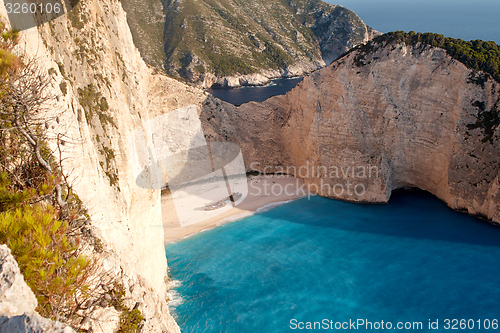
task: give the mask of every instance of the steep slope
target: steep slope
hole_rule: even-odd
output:
[[[52,93],[58,96],[48,110],[52,120],[46,123],[50,136],[62,138],[62,163],[76,192],[88,210],[92,230],[103,242],[98,256],[106,276],[118,278],[124,289],[124,305],[130,309],[137,307],[144,317],[143,332],[179,332],[178,326],[168,312],[166,283],[168,279],[161,220],[160,192],[137,186],[134,171],[147,161],[147,149],[133,140],[132,132],[139,128],[148,131],[148,119],[173,109],[191,104],[200,104],[206,97],[205,93],[163,76],[154,75],[141,58],[135,46],[120,2],[115,0],[82,0],[71,12],[37,28],[21,31],[17,50],[28,61],[35,60],[42,73],[52,77]],[[91,304],[93,314],[91,320],[86,322],[86,330],[90,325],[94,332],[112,332],[119,323],[118,311],[104,302],[100,304]],[[4,2],[0,0],[0,15],[3,22],[8,22]]]
[[[203,110],[205,133],[210,133],[211,139],[217,141],[226,139],[237,143],[243,148],[247,169],[271,172],[287,172],[304,178],[313,190],[324,196],[359,202],[386,202],[395,188],[416,187],[433,193],[451,207],[500,223],[500,84],[487,74],[470,69],[447,54],[445,50],[417,42],[407,44],[396,39],[382,40],[359,48],[306,78],[287,95],[274,97],[262,103],[248,103],[238,107],[224,103],[221,107],[208,100]],[[222,112],[225,117],[209,118]]]
[[[327,64],[352,47],[370,39],[375,32],[364,24],[362,20],[353,12],[340,6],[331,5],[318,0],[292,0],[288,1],[274,0],[243,1],[239,0],[186,0],[182,1],[168,0],[166,4],[166,17],[164,35],[167,72],[174,77],[187,79],[207,87],[215,83],[220,86],[232,86],[264,83],[270,78],[283,76],[288,77],[308,73]]]
[[[165,21],[165,16],[163,12],[163,5],[161,0],[125,0],[121,1],[123,8],[127,14],[127,22],[131,31],[134,43],[140,51],[142,57],[146,63],[162,71],[166,58],[163,45],[163,33]]]
[[[145,318],[143,332],[179,332],[178,328],[168,311],[165,281],[167,270],[161,224],[160,192],[137,186],[137,171],[145,170],[154,158],[148,148],[133,136],[138,129],[146,133],[145,141],[155,143],[149,120],[178,108],[195,105],[209,140],[236,142],[242,147],[248,170],[287,171],[304,178],[311,188],[323,195],[353,201],[385,202],[392,190],[401,187],[418,187],[433,193],[453,207],[500,222],[499,141],[498,109],[500,92],[498,82],[468,68],[441,49],[418,43],[408,45],[397,40],[368,49],[360,48],[311,75],[285,96],[274,97],[263,103],[249,103],[237,108],[172,79],[152,73],[135,47],[120,2],[116,0],[82,0],[71,13],[41,27],[24,31],[19,49],[29,59],[37,58],[43,71],[53,77],[53,90],[60,95],[53,112],[65,111],[58,119],[47,124],[53,131],[64,135],[63,162],[83,203],[88,207],[94,232],[103,240],[101,260],[108,273],[122,278],[128,308],[137,306]],[[117,313],[107,305],[97,309],[91,323],[94,332],[111,332],[117,325]],[[336,167],[351,170],[356,172],[330,173]],[[351,191],[335,192],[338,185],[347,187],[351,184]],[[369,176],[358,173],[358,167],[368,167]],[[0,16],[6,18],[5,6],[0,0]],[[309,165],[309,172],[300,174],[299,167]],[[311,165],[322,168],[312,173]],[[166,124],[155,124],[157,128],[170,126]]]

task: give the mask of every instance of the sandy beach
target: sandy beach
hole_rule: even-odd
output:
[[[247,178],[248,190],[248,195],[241,203],[203,221],[185,226],[181,226],[178,219],[174,203],[170,195],[162,195],[162,215],[165,243],[171,243],[181,239],[252,214],[258,209],[269,204],[297,199],[306,195],[304,192],[304,181],[298,178],[286,176],[282,176],[260,175]]]

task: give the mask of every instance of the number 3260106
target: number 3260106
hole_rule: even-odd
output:
[[[41,3],[38,4],[34,3],[23,3],[16,2],[12,3],[5,3],[6,10],[8,14],[25,14],[29,13],[33,14],[38,13],[42,14],[45,13],[49,14],[53,13],[57,14],[61,12],[62,8],[60,3],[54,3],[56,4],[48,3],[43,4]]]

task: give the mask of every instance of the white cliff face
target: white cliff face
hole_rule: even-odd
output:
[[[35,312],[33,313],[26,314],[15,316],[10,318],[2,317],[0,319],[0,333],[23,333],[27,332],[60,333],[76,333],[71,327],[59,322],[52,321],[39,315],[39,314]]]
[[[9,248],[5,245],[0,245],[0,296],[0,315],[9,317],[34,311],[37,305],[37,301],[34,294],[25,282],[23,277],[20,272],[16,261],[12,256]]]
[[[268,165],[267,172],[288,172],[304,178],[313,190],[324,196],[352,201],[387,202],[393,189],[415,187],[431,192],[451,207],[484,217],[495,222],[500,222],[500,139],[500,128],[495,128],[490,141],[483,127],[473,128],[481,111],[477,103],[484,103],[485,110],[493,110],[499,102],[499,84],[491,79],[484,86],[470,81],[471,70],[447,55],[442,49],[394,44],[379,49],[361,61],[354,52],[305,78],[295,89],[283,96],[273,97],[262,103],[248,103],[236,108],[228,104],[216,106],[214,102],[207,104],[202,113],[202,119],[209,119],[211,115],[224,113],[224,118],[205,121],[205,131],[215,140],[226,140],[237,142],[242,148],[248,169],[262,170]]]
[[[83,0],[69,13],[39,27],[20,32],[19,52],[25,54],[27,59],[37,59],[42,73],[49,73],[53,78],[53,92],[59,95],[49,113],[60,115],[49,122],[53,134],[60,133],[64,142],[62,155],[64,170],[69,174],[76,192],[87,208],[91,217],[94,233],[102,239],[105,250],[100,256],[101,263],[111,274],[120,278],[126,290],[127,305],[132,308],[138,301],[140,310],[145,318],[143,332],[180,332],[178,327],[168,311],[166,295],[167,263],[165,254],[160,202],[160,191],[143,188],[137,185],[133,168],[149,164],[147,147],[129,143],[130,133],[139,127],[144,127],[148,119],[177,108],[189,105],[200,105],[206,97],[204,92],[189,87],[169,78],[156,75],[143,61],[133,43],[124,12],[119,1],[111,0]],[[112,332],[117,326],[116,312],[112,321],[103,319],[113,315],[112,311],[105,311],[93,327],[94,332]],[[3,20],[7,21],[5,8],[1,0],[0,13]]]
[[[65,324],[41,317],[35,310],[37,303],[36,297],[26,283],[10,250],[6,245],[0,245],[0,333],[44,332],[47,333],[75,333],[75,331]]]

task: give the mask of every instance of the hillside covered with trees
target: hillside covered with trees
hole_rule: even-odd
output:
[[[440,34],[432,33],[416,33],[413,31],[407,33],[403,31],[397,31],[388,33],[376,37],[367,44],[359,46],[348,52],[349,53],[357,50],[361,51],[358,60],[366,54],[390,43],[396,42],[400,43],[403,42],[409,45],[416,45],[419,43],[423,46],[427,45],[444,49],[453,58],[462,63],[471,69],[489,74],[497,81],[500,82],[500,46],[492,41],[475,40],[469,41],[447,37]],[[478,83],[487,78],[475,75],[472,79]]]

